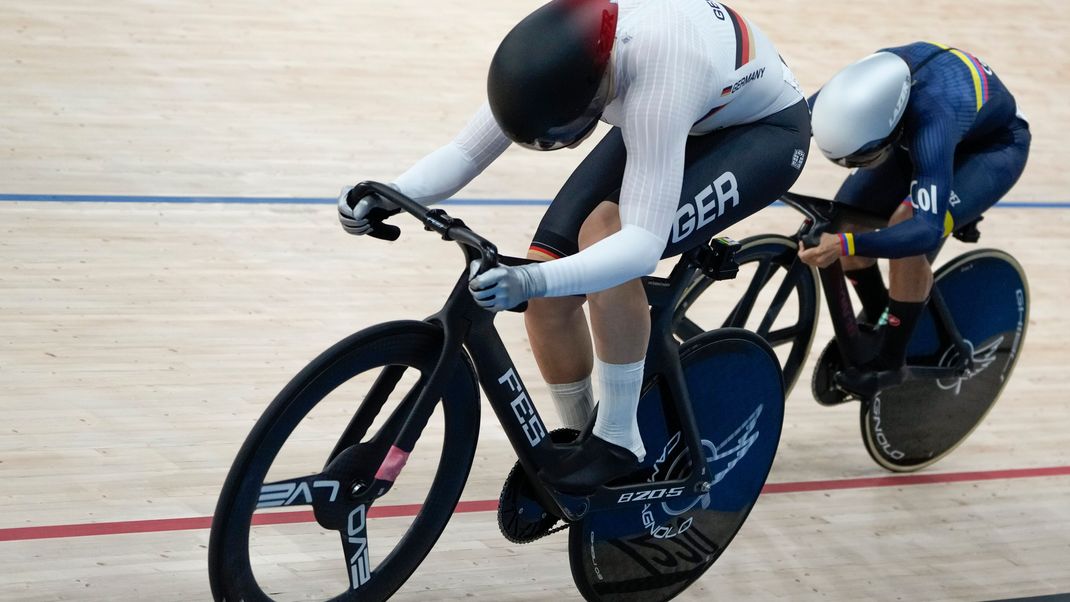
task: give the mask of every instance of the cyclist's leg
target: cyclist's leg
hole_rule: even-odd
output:
[[[794,184],[805,162],[809,135],[808,116],[804,102],[758,122],[734,127],[690,139],[687,145],[680,203],[663,258],[675,256],[707,241],[719,232],[769,205]],[[588,295],[596,351],[599,358],[615,363],[629,363],[643,359],[648,341],[649,325],[648,304],[640,281],[636,280],[608,290]],[[614,203],[600,204],[585,221],[581,231],[581,246],[589,246],[621,229],[619,213]]]
[[[927,254],[890,260],[890,282],[889,291],[891,298],[904,303],[924,303],[928,298],[933,279],[932,269]],[[909,201],[905,201],[898,208],[889,222],[890,227],[913,218],[913,210]]]
[[[533,352],[543,378],[548,384],[558,412],[565,426],[580,429],[587,423],[593,404],[590,380],[593,364],[592,342],[583,307],[584,297],[533,298],[525,315],[525,322]],[[608,198],[615,198],[622,180],[625,158],[623,140],[619,129],[613,128],[584,160],[564,185],[545,214],[529,250],[528,259],[543,261],[575,254],[580,248],[580,229],[585,220],[599,204]]]
[[[688,140],[680,204],[664,257],[674,256],[706,241],[718,232],[767,206],[790,188],[797,178],[805,162],[810,136],[808,110],[803,102],[756,123],[721,130]],[[608,290],[588,295],[596,350],[601,369],[600,384],[611,392],[615,387],[614,379],[624,373],[640,374],[650,331],[648,305],[640,281],[636,280]],[[632,410],[625,420],[620,419],[619,404],[638,401],[638,380],[625,388],[634,388],[627,400],[603,391],[607,407],[599,412],[593,436],[545,476],[562,490],[585,491],[634,467],[635,457],[628,463],[623,455],[633,450],[613,437],[606,438],[601,433],[614,430],[638,432],[633,404],[623,404]],[[592,244],[620,229],[619,213],[603,203],[584,221],[583,244]],[[615,423],[608,428],[604,424],[608,419]],[[628,363],[612,363],[609,358]]]
[[[1024,170],[1028,155],[1031,138],[1028,127],[1024,121],[1019,120],[1013,125],[997,132],[983,141],[960,149],[956,154],[953,177],[953,187],[949,209],[954,227],[965,225],[977,219],[989,208],[1001,199],[1015,184]],[[898,259],[892,262],[892,289],[894,297],[906,300],[926,301],[933,281],[930,263],[926,257]],[[891,225],[912,218],[912,210],[905,203],[897,210]]]
[[[720,232],[770,205],[795,183],[805,163],[808,152],[810,134],[809,115],[804,102],[757,122],[728,128],[691,139],[688,144],[681,200],[663,257],[675,256],[706,242]]]
[[[956,154],[953,178],[953,189],[949,209],[954,225],[964,225],[978,218],[1009,191],[1023,172],[1028,156],[1030,134],[1025,122],[1020,121],[1010,127],[1003,129],[981,142],[960,148]],[[896,329],[895,336],[886,337],[881,354],[881,362],[885,368],[900,366],[905,358],[905,349],[922,308],[927,300],[933,283],[933,274],[928,256],[918,256],[891,261],[891,296],[899,312],[907,315],[896,315],[900,327]],[[912,217],[912,210],[903,204],[893,218],[893,224]]]
[[[673,257],[704,243],[721,231],[763,209],[791,188],[806,162],[810,133],[809,114],[803,102],[758,122],[727,128],[688,140],[681,193],[674,223],[662,258]],[[642,359],[645,354],[649,328],[648,306],[641,281],[633,280],[613,289],[589,295],[595,347],[599,357],[612,358],[619,364]],[[602,203],[583,225],[582,242],[585,247],[591,245],[621,229],[620,213],[611,203]]]
[[[857,170],[847,178],[837,193],[835,200],[840,203],[891,217],[901,201],[909,195],[912,167],[908,153],[899,148],[892,156],[882,163],[871,168]],[[846,276],[855,289],[862,303],[866,320],[875,323],[883,312],[888,300],[888,293],[875,259],[857,256],[845,256],[840,260]],[[870,227],[858,224],[845,224],[844,230],[857,233],[871,231]]]
[[[1028,159],[1031,140],[1031,134],[1025,121],[1017,120],[1013,125],[989,137],[983,144],[977,144],[961,150],[956,156],[954,171],[953,190],[950,208],[954,229],[974,221],[1006,195],[1016,183],[1023,172]]]
[[[641,280],[634,280],[612,288],[587,295],[590,309],[596,356],[603,362],[616,365],[633,364],[644,359],[650,332],[649,307]],[[604,201],[584,221],[579,238],[580,248],[584,249],[617,232],[622,228],[617,203]]]

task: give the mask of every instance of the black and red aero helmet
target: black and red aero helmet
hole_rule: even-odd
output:
[[[513,28],[500,44],[491,62],[487,83],[490,108],[499,127],[514,142],[538,150],[553,150],[569,146],[582,139],[594,128],[612,93],[607,72],[616,32],[618,9],[616,2],[608,0],[553,0],[528,16]]]

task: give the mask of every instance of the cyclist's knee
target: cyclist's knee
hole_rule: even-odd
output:
[[[528,308],[525,314],[526,320],[530,322],[549,323],[557,321],[567,321],[574,312],[582,311],[582,305],[586,302],[586,297],[570,297],[555,297],[535,298],[528,300]]]
[[[590,311],[594,313],[605,312],[611,314],[629,315],[625,308],[638,308],[645,313],[649,305],[641,279],[635,279],[614,287],[588,295]]]
[[[604,201],[597,206],[585,220],[580,229],[578,240],[579,248],[584,249],[621,230],[621,224],[618,205],[608,201]]]
[[[911,205],[902,202],[893,214],[889,221],[889,226],[893,226],[913,218],[913,210]]]

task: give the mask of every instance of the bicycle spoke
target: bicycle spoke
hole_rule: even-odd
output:
[[[406,370],[405,366],[389,366],[384,369],[366,396],[361,408],[354,416],[339,439],[327,460],[327,465],[344,450],[361,442],[388,398]],[[426,380],[422,373],[418,380],[407,393],[375,435],[375,440],[393,442],[401,429]],[[367,405],[369,411],[363,411]]]
[[[706,331],[689,318],[685,316],[676,326],[675,333],[681,340],[686,341]]]
[[[772,277],[778,267],[771,259],[763,259],[759,264],[747,290],[721,327],[745,327],[760,292]]]
[[[758,329],[757,334],[768,340],[769,336],[769,332],[784,306],[788,298],[795,286],[796,281],[793,277],[797,272],[799,263],[795,263],[789,268],[768,309]]]
[[[763,337],[772,347],[777,347],[787,343],[793,342],[799,333],[800,329],[798,324],[778,330],[770,332],[767,336]]]
[[[278,507],[301,506],[312,505],[316,499],[333,502],[338,498],[340,486],[338,481],[326,478],[322,474],[313,475],[269,483],[262,485],[256,509]]]
[[[345,529],[339,531],[350,583],[350,590],[356,590],[369,581],[371,575],[368,538],[367,536],[366,505],[360,505],[350,512]]]

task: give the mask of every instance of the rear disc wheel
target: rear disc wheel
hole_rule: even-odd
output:
[[[680,594],[714,564],[741,528],[763,488],[779,443],[783,419],[784,393],[778,361],[768,344],[752,332],[736,329],[720,329],[696,337],[682,346],[681,359],[711,479],[710,492],[673,494],[668,489],[652,491],[652,502],[625,505],[617,509],[593,511],[570,527],[569,551],[573,577],[580,592],[587,600],[603,602],[658,602]],[[691,467],[679,427],[668,423],[658,380],[646,383],[638,414],[647,453],[648,482],[671,481],[688,477]]]
[[[1017,261],[1002,251],[981,249],[958,256],[936,272],[934,286],[939,289],[961,334],[972,350],[974,368],[958,378],[910,380],[899,386],[884,391],[861,408],[860,424],[867,451],[878,464],[893,472],[911,472],[930,466],[953,451],[979,426],[999,398],[1014,369],[1024,342],[1029,316],[1029,294],[1026,276]],[[955,365],[959,358],[952,341],[938,325],[933,311],[927,308],[920,319],[907,350],[908,365],[943,367]]]

